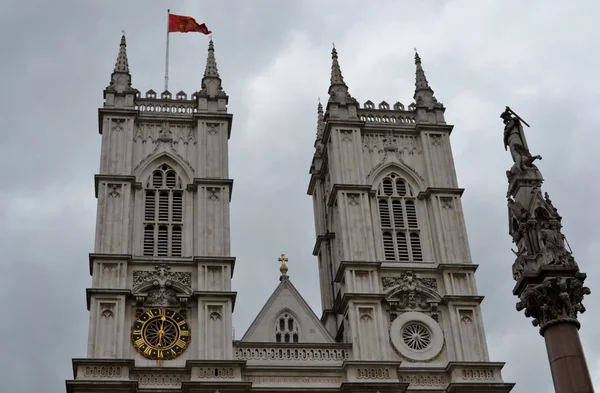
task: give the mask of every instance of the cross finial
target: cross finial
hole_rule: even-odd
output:
[[[286,254],[281,254],[281,257],[278,259],[281,264],[280,270],[281,274],[281,278],[279,279],[282,279],[287,276],[288,267],[287,267],[286,263],[288,260],[288,258],[284,255]]]
[[[332,43],[333,49],[335,49],[335,43],[334,42]]]
[[[125,33],[126,33],[124,29],[120,31],[123,33],[121,34],[125,35]]]

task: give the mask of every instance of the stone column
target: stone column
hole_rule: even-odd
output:
[[[524,133],[523,124],[528,125],[507,106],[501,117],[504,122],[504,146],[510,150],[514,165],[507,173],[509,186],[507,196],[508,202],[509,232],[517,246],[516,259],[512,267],[513,277],[517,284],[512,293],[520,298],[516,306],[517,311],[525,310],[525,316],[533,318],[532,324],[537,327],[545,340],[556,393],[593,393],[594,391],[578,331],[580,324],[577,318],[579,313],[586,312],[582,302],[585,295],[590,294],[590,289],[583,285],[586,275],[582,274],[562,231],[561,217],[547,194],[542,195],[541,186],[544,178],[533,162],[542,157],[530,153]]]
[[[515,290],[520,292],[519,296],[521,301],[517,303],[517,311],[525,310],[525,315],[534,318],[533,325],[540,327],[540,333],[545,339],[552,375],[556,393],[593,393],[594,391],[578,331],[580,324],[577,319],[577,313],[586,311],[582,304],[583,296],[590,293],[589,288],[582,286],[586,275],[569,269],[553,269],[550,273],[547,269],[541,268],[538,275],[524,276],[519,281]],[[539,281],[542,276],[542,282],[534,285],[531,281]],[[548,277],[551,272],[553,276],[558,273],[558,277]]]
[[[576,392],[587,393],[592,393],[594,390],[577,328],[574,324],[561,323],[548,327],[544,334],[556,393]]]

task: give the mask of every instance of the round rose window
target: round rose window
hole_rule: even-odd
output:
[[[405,345],[412,350],[417,351],[422,351],[428,348],[432,341],[432,335],[430,331],[427,327],[422,324],[418,323],[407,323],[402,329],[402,338]]]

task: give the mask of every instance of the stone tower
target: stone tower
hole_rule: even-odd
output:
[[[316,241],[313,252],[318,258],[323,313],[321,320],[337,342],[351,343],[354,360],[366,364],[398,364],[399,381],[410,382],[409,391],[415,386],[453,386],[453,392],[467,391],[465,383],[478,382],[482,392],[509,392],[514,384],[503,383],[501,375],[502,363],[490,362],[480,307],[483,297],[478,294],[474,275],[477,267],[471,260],[461,201],[463,190],[458,186],[449,136],[454,126],[445,123],[445,107],[436,98],[425,76],[419,55],[415,54],[416,74],[414,101],[411,105],[366,102],[362,105],[351,95],[342,75],[335,47],[333,51],[329,97],[324,109],[319,102],[315,153],[310,170],[311,178],[307,193],[313,197],[316,232]]]
[[[110,85],[104,91],[104,105],[99,110],[99,130],[102,140],[99,174],[95,175],[95,191],[98,202],[95,248],[90,257],[91,288],[87,289],[87,303],[90,314],[87,359],[73,359],[75,377],[66,383],[68,392],[118,392],[165,386],[174,381],[192,386],[194,379],[203,374],[205,362],[228,364],[232,358],[232,315],[236,294],[230,290],[235,258],[230,256],[230,230],[229,207],[233,184],[228,172],[228,145],[233,117],[227,111],[228,96],[222,88],[211,40],[201,88],[189,98],[182,90],[173,96],[168,90],[158,94],[151,90],[143,96],[133,86],[126,53],[126,41],[123,35]]]

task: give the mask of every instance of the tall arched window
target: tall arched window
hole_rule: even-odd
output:
[[[145,185],[144,204],[144,233],[143,256],[182,256],[183,212],[183,188],[182,181],[173,169],[164,163],[153,172]]]
[[[389,261],[422,261],[423,257],[417,215],[415,195],[409,184],[401,177],[393,173],[384,178],[378,189],[377,200],[382,230],[384,258]]]
[[[280,342],[291,343],[289,342],[298,343],[299,341],[299,326],[297,322],[291,314],[287,312],[283,312],[276,320],[275,325],[275,334],[276,342]]]

